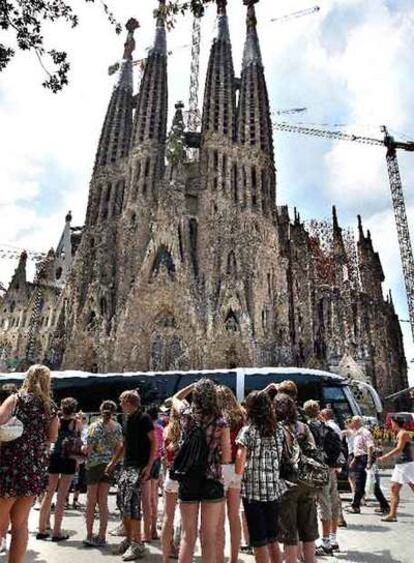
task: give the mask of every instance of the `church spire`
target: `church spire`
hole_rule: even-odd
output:
[[[19,289],[23,287],[26,282],[26,268],[27,260],[28,256],[25,250],[21,254],[19,260],[18,265],[15,271],[9,286],[9,288]]]
[[[253,207],[260,208],[265,212],[275,209],[276,186],[274,163],[272,127],[270,115],[269,101],[257,29],[257,20],[254,6],[259,0],[242,0],[247,5],[246,34],[242,68],[239,105],[236,128],[238,144],[247,149],[247,155],[254,156],[256,161],[259,156],[263,164],[259,167],[253,164],[248,174],[251,194],[250,200]]]
[[[226,11],[227,0],[217,0],[217,34],[213,41],[210,54],[205,88],[202,123],[202,145],[212,136],[210,135],[224,137],[231,143],[233,142],[235,121],[236,105],[234,69],[228,19]]]
[[[167,48],[164,11],[165,0],[159,0],[159,6],[155,13],[156,21],[155,37],[153,46],[149,52],[138,94],[134,125],[131,153],[134,164],[134,171],[133,176],[130,180],[130,200],[135,200],[141,193],[144,197],[151,196],[155,201],[156,197],[155,190],[157,181],[163,176],[165,155],[165,144],[167,133],[168,103]]]
[[[165,23],[162,9],[165,4],[165,0],[160,0],[159,4],[159,8],[156,12],[156,30],[154,43],[149,52],[145,66],[144,73],[140,86],[134,128],[134,149],[145,143],[164,143],[166,138],[167,114],[168,110],[167,73],[167,49]]]
[[[254,5],[260,0],[244,0],[244,4],[247,4],[247,31],[244,49],[242,67],[244,71],[249,64],[257,64],[262,65],[262,58],[257,30],[257,20]]]
[[[124,47],[124,51],[118,80],[113,91],[108,108],[103,127],[98,147],[95,168],[117,162],[128,155],[132,128],[132,116],[133,104],[132,99],[133,87],[132,54],[135,48],[134,32],[139,26],[138,21],[132,18],[126,23],[126,28],[128,32],[126,41]]]

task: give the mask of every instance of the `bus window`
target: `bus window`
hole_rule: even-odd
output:
[[[335,416],[335,420],[340,427],[344,428],[346,418],[351,418],[354,414],[348,399],[346,396],[343,386],[332,386],[326,385],[322,387],[323,399],[320,407],[330,407],[333,411]]]
[[[351,384],[350,387],[352,393],[355,399],[359,406],[361,413],[364,417],[377,418],[378,412],[372,395],[369,391],[369,387],[356,384],[355,385]]]

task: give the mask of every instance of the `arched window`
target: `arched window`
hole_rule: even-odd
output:
[[[158,250],[152,267],[152,274],[155,278],[159,274],[160,270],[164,267],[167,271],[170,278],[173,280],[175,279],[176,268],[171,254],[166,247],[162,245]]]
[[[225,318],[225,327],[228,332],[230,332],[234,333],[239,331],[240,329],[239,322],[237,317],[235,313],[232,309],[230,309],[227,314]]]

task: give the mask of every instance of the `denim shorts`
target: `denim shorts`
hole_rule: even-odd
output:
[[[245,516],[249,532],[250,542],[250,546],[258,548],[278,541],[279,521],[279,500],[263,502],[259,501],[250,501],[244,498],[242,498]]]
[[[178,498],[181,503],[215,502],[219,502],[224,500],[224,485],[219,481],[205,478],[204,476],[200,478],[193,478],[184,480],[179,483],[178,492]]]

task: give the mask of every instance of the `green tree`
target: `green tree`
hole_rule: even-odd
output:
[[[8,32],[13,45],[0,42],[0,72],[5,69],[19,50],[26,51],[33,51],[36,55],[47,76],[42,85],[55,93],[61,91],[68,82],[70,63],[66,52],[52,48],[48,49],[45,45],[44,29],[45,23],[63,21],[73,28],[78,25],[79,19],[72,6],[74,0],[0,0],[0,29]],[[178,16],[184,15],[188,10],[199,17],[203,16],[204,6],[214,0],[191,0],[182,2],[178,0],[167,0],[162,10],[162,14],[165,19],[169,29],[173,28]],[[83,0],[88,4],[100,3],[109,20],[117,33],[121,33],[122,27],[117,21],[113,13],[103,0]]]

